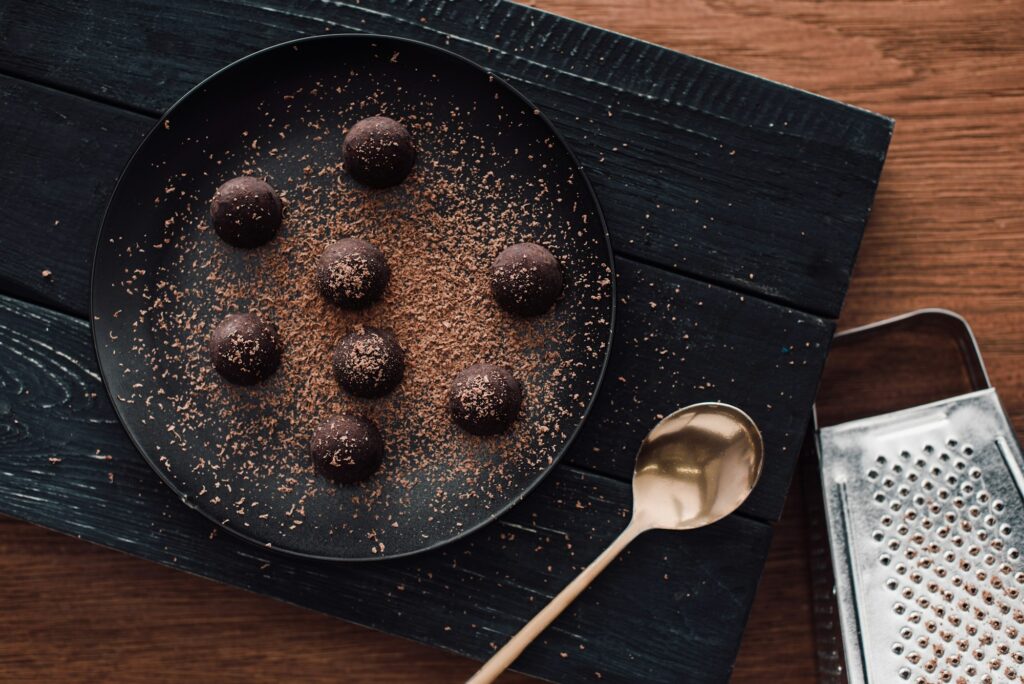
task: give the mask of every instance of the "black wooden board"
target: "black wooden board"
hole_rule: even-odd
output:
[[[157,562],[478,658],[486,657],[607,545],[626,522],[631,498],[626,484],[563,465],[503,520],[464,540],[426,555],[369,564],[341,564],[295,559],[239,541],[182,505],[138,456],[119,425],[98,377],[86,322],[0,296],[0,452],[0,511]],[[745,621],[772,533],[767,525],[734,516],[706,529],[688,534],[652,533],[640,538],[516,665],[518,670],[558,680],[592,680],[600,672],[604,681],[722,682],[728,677],[739,634],[737,626]]]
[[[720,400],[739,404],[761,424],[769,452],[760,484],[742,511],[757,518],[774,519],[780,514],[833,326],[832,322],[751,296],[726,290],[621,256],[617,261],[620,320],[612,347],[613,354],[599,401],[578,439],[584,449],[574,449],[567,457],[573,464],[624,480],[631,475],[635,448],[659,415],[696,401]],[[122,140],[145,134],[147,120],[141,116],[55,90],[0,76],[2,111],[0,135],[11,137],[13,153],[0,160],[0,196],[9,213],[0,217],[0,247],[20,256],[0,263],[0,282],[13,287],[5,291],[84,317],[88,314],[88,270],[100,217],[114,178],[129,154]],[[75,146],[79,140],[93,141],[84,149]],[[40,275],[43,268],[54,272],[49,280]],[[39,226],[29,232],[22,226]],[[82,178],[98,180],[80,184]]]
[[[68,313],[70,317],[4,298],[0,309],[0,510],[104,545],[473,656],[484,657],[598,552],[624,522],[633,450],[657,414],[696,400],[732,400],[753,414],[765,433],[769,456],[762,482],[740,514],[697,534],[646,536],[519,664],[523,670],[556,680],[611,680],[722,681],[728,676],[770,536],[769,522],[780,513],[820,370],[860,241],[893,126],[883,117],[616,34],[501,1],[363,0],[359,3],[300,0],[63,3],[15,1],[0,4],[0,171],[0,248],[11,257],[0,261],[0,291]],[[102,209],[124,162],[158,114],[207,74],[256,49],[299,36],[353,30],[401,35],[447,47],[500,73],[544,109],[581,158],[603,204],[617,256],[620,318],[607,380],[581,437],[545,484],[499,522],[440,552],[360,569],[286,559],[220,534],[171,495],[130,448],[98,384],[86,334],[89,264]]]
[[[0,12],[0,70],[156,115],[215,69],[258,49],[304,35],[352,31],[400,35],[444,46],[502,74],[549,115],[579,155],[603,203],[615,247],[621,253],[826,316],[838,315],[892,130],[888,119],[659,47],[502,0],[365,0],[355,3],[308,0],[247,0],[232,2],[134,0],[128,11],[119,0],[6,2]]]

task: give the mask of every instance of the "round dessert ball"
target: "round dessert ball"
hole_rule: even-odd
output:
[[[403,378],[405,365],[404,353],[392,330],[367,327],[362,330],[348,334],[339,341],[334,349],[332,365],[334,373],[339,385],[352,395],[364,398],[376,398],[384,395],[396,388]]]
[[[224,241],[236,247],[251,248],[265,244],[275,236],[282,222],[282,203],[276,191],[265,181],[251,176],[239,176],[224,183],[216,191],[210,205],[211,221],[216,232]]]
[[[416,159],[416,151],[407,127],[392,119],[382,116],[373,116],[360,121],[349,129],[342,146],[344,167],[356,181],[374,188],[390,187],[400,183],[410,174]]]
[[[358,238],[346,238],[328,245],[318,260],[315,277],[318,289],[325,298],[343,308],[356,309],[368,306],[380,297],[390,280],[390,268],[382,252],[375,245]]]
[[[278,329],[275,324],[264,321],[254,313],[230,314],[216,326],[210,337],[209,347],[214,369],[227,380],[238,385],[252,385],[268,378],[279,366],[282,350],[282,345]]]
[[[534,243],[518,243],[503,250],[493,261],[491,271],[491,289],[495,299],[503,309],[520,316],[529,316],[541,314],[549,310],[562,292],[563,281],[559,263],[552,253],[542,246]]]
[[[457,374],[452,384],[449,396],[449,406],[453,420],[466,431],[478,435],[494,435],[505,431],[516,420],[524,394],[521,383],[505,368],[485,363],[470,366]]]
[[[367,479],[379,469],[384,457],[384,442],[376,425],[370,419],[350,414],[338,414],[322,420],[315,428],[309,446],[309,452],[315,468],[324,476],[336,482],[348,484]]]

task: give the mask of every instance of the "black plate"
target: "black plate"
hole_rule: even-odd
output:
[[[611,249],[598,204],[577,161],[548,121],[514,89],[478,66],[449,52],[405,39],[346,34],[298,40],[255,53],[210,77],[176,104],[151,132],[126,167],[108,207],[95,256],[92,289],[93,333],[102,375],[120,419],[143,456],[184,501],[231,531],[265,546],[304,556],[337,560],[379,559],[424,551],[466,534],[506,511],[535,486],[565,452],[590,407],[607,363],[615,304]],[[489,439],[470,437],[452,426],[442,406],[449,376],[462,364],[483,359],[507,364],[523,379],[528,397],[511,434]],[[358,314],[340,312],[322,302],[312,289],[309,265],[327,239],[357,234],[379,243],[393,265],[392,283],[383,301]],[[562,263],[567,289],[552,313],[529,321],[501,313],[487,295],[486,268],[500,247],[523,239],[546,243]],[[328,360],[333,340],[360,323],[393,325],[409,355],[406,381],[393,396],[377,401],[353,401],[332,384]],[[209,330],[226,312],[251,308],[277,321],[288,344],[282,367],[269,381],[252,388],[231,387],[211,371],[205,345]],[[365,484],[340,488],[316,477],[304,448],[315,419],[342,409],[375,417],[389,446],[382,470]],[[374,192],[356,186],[339,166],[343,129],[364,116],[387,113],[411,126],[420,154],[413,176],[398,188]],[[208,200],[219,183],[242,172],[263,176],[287,197],[285,225],[275,241],[257,250],[242,251],[223,244],[206,225]],[[483,332],[483,344],[461,341]]]

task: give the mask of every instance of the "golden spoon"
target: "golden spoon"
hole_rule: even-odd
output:
[[[688,530],[709,525],[732,513],[745,501],[757,482],[762,468],[764,448],[760,432],[751,418],[738,408],[722,403],[701,403],[679,409],[659,422],[644,439],[638,452],[633,479],[633,515],[627,527],[606,549],[468,680],[467,684],[492,683],[522,652],[606,567],[638,535],[650,529]]]

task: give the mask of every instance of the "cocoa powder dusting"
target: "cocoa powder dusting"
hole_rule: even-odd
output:
[[[410,514],[426,517],[433,540],[451,536],[463,525],[460,511],[501,506],[553,460],[581,418],[596,377],[579,369],[600,367],[607,347],[611,286],[601,244],[587,251],[576,247],[589,217],[576,203],[579,179],[570,174],[553,183],[548,172],[530,178],[508,170],[503,154],[465,124],[473,116],[438,98],[388,111],[388,87],[382,84],[373,97],[345,103],[346,83],[363,77],[355,70],[333,81],[287,93],[288,122],[266,115],[263,130],[250,124],[231,146],[210,148],[208,168],[168,174],[173,202],[161,190],[155,201],[168,209],[155,244],[119,245],[126,267],[120,286],[140,304],[131,323],[133,357],[119,359],[130,387],[141,376],[151,378],[118,400],[146,405],[148,427],[166,430],[169,442],[159,457],[172,478],[187,474],[203,508],[251,535],[302,551],[324,548],[307,537],[349,535],[371,553],[385,555]],[[502,312],[489,293],[489,266],[499,250],[524,239],[543,244],[560,259],[566,290],[551,314],[523,319]],[[342,170],[340,145],[347,125],[381,112],[406,124],[419,150],[415,169],[402,185],[380,192],[353,183]],[[259,249],[239,250],[224,244],[210,227],[206,208],[216,185],[241,172],[267,179],[285,200],[285,218],[277,237]],[[479,361],[506,366],[523,385],[525,397],[518,421],[503,436],[478,438],[461,431],[450,419],[447,397],[454,374]],[[250,310],[277,324],[285,348],[280,367],[270,379],[251,388],[230,386],[213,371],[207,349],[208,334],[225,314]],[[376,422],[387,446],[380,472],[360,485],[338,486],[316,475],[307,453],[311,429],[322,418],[341,412],[363,414]],[[327,243],[349,236],[364,238],[383,250],[392,272],[382,299],[363,311],[341,310],[320,296],[315,280],[317,260]],[[340,390],[332,372],[331,353],[339,338],[365,326],[391,329],[405,353],[405,377],[396,390],[381,399],[357,400]],[[131,265],[148,251],[160,251],[159,267],[152,274]],[[572,198],[572,218],[554,220],[552,206]],[[531,143],[539,150],[552,150],[554,140],[542,137]]]

